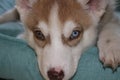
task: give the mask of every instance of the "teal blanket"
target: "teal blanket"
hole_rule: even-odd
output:
[[[38,67],[36,56],[34,50],[30,48],[26,42],[15,38],[17,35],[18,34],[23,31],[22,26],[22,25],[17,22],[9,22],[11,23],[1,24],[0,27],[0,78],[12,79],[17,80],[43,80],[43,79],[40,74]],[[94,46],[84,52],[79,62],[79,65],[76,73],[72,79],[73,80],[120,80],[120,68],[115,72],[113,73],[112,69],[108,68],[104,69],[102,65],[99,60],[98,51],[98,49]],[[2,13],[7,10],[14,6],[14,0],[0,0],[0,13]]]

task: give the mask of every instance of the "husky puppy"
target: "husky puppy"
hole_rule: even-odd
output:
[[[0,16],[0,23],[16,20],[20,18],[20,21],[24,24],[25,28],[25,31],[23,35],[22,33],[22,38],[26,39],[26,40],[30,46],[34,49],[37,55],[38,62],[41,73],[46,80],[68,80],[73,76],[76,71],[78,64],[78,62],[81,56],[82,52],[88,48],[90,46],[95,44],[98,36],[98,42],[97,43],[99,50],[100,60],[103,62],[104,66],[110,66],[114,69],[116,69],[120,62],[120,33],[119,20],[115,15],[114,10],[114,6],[115,0],[16,0],[16,4],[15,8]],[[99,35],[98,35],[98,31],[99,31]]]

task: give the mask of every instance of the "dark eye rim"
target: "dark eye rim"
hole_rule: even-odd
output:
[[[40,40],[43,41],[45,41],[45,37],[41,30],[35,29],[34,32],[35,37]]]
[[[69,38],[70,41],[77,39],[78,39],[81,33],[81,31],[79,30],[73,30]],[[72,35],[73,31],[74,32],[77,31],[78,33],[78,35],[74,37]]]

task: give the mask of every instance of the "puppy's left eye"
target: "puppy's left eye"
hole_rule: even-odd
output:
[[[77,39],[80,35],[80,31],[78,30],[74,30],[69,38],[71,40]]]
[[[45,36],[43,34],[40,30],[35,30],[34,33],[35,37],[42,41],[46,40],[45,39]]]

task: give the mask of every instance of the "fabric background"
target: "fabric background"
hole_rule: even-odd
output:
[[[0,77],[2,78],[18,80],[43,80],[43,78],[41,76],[38,68],[36,56],[34,50],[31,49],[26,42],[15,38],[15,36],[19,34],[19,33],[23,31],[22,26],[19,22],[8,22],[10,23],[0,24]],[[99,60],[98,53],[98,49],[94,46],[84,52],[79,62],[79,65],[76,73],[72,79],[73,80],[120,80],[120,68],[115,72],[113,73],[112,69],[108,68],[104,69],[102,65]],[[14,6],[14,0],[0,0],[0,14],[1,14]]]

